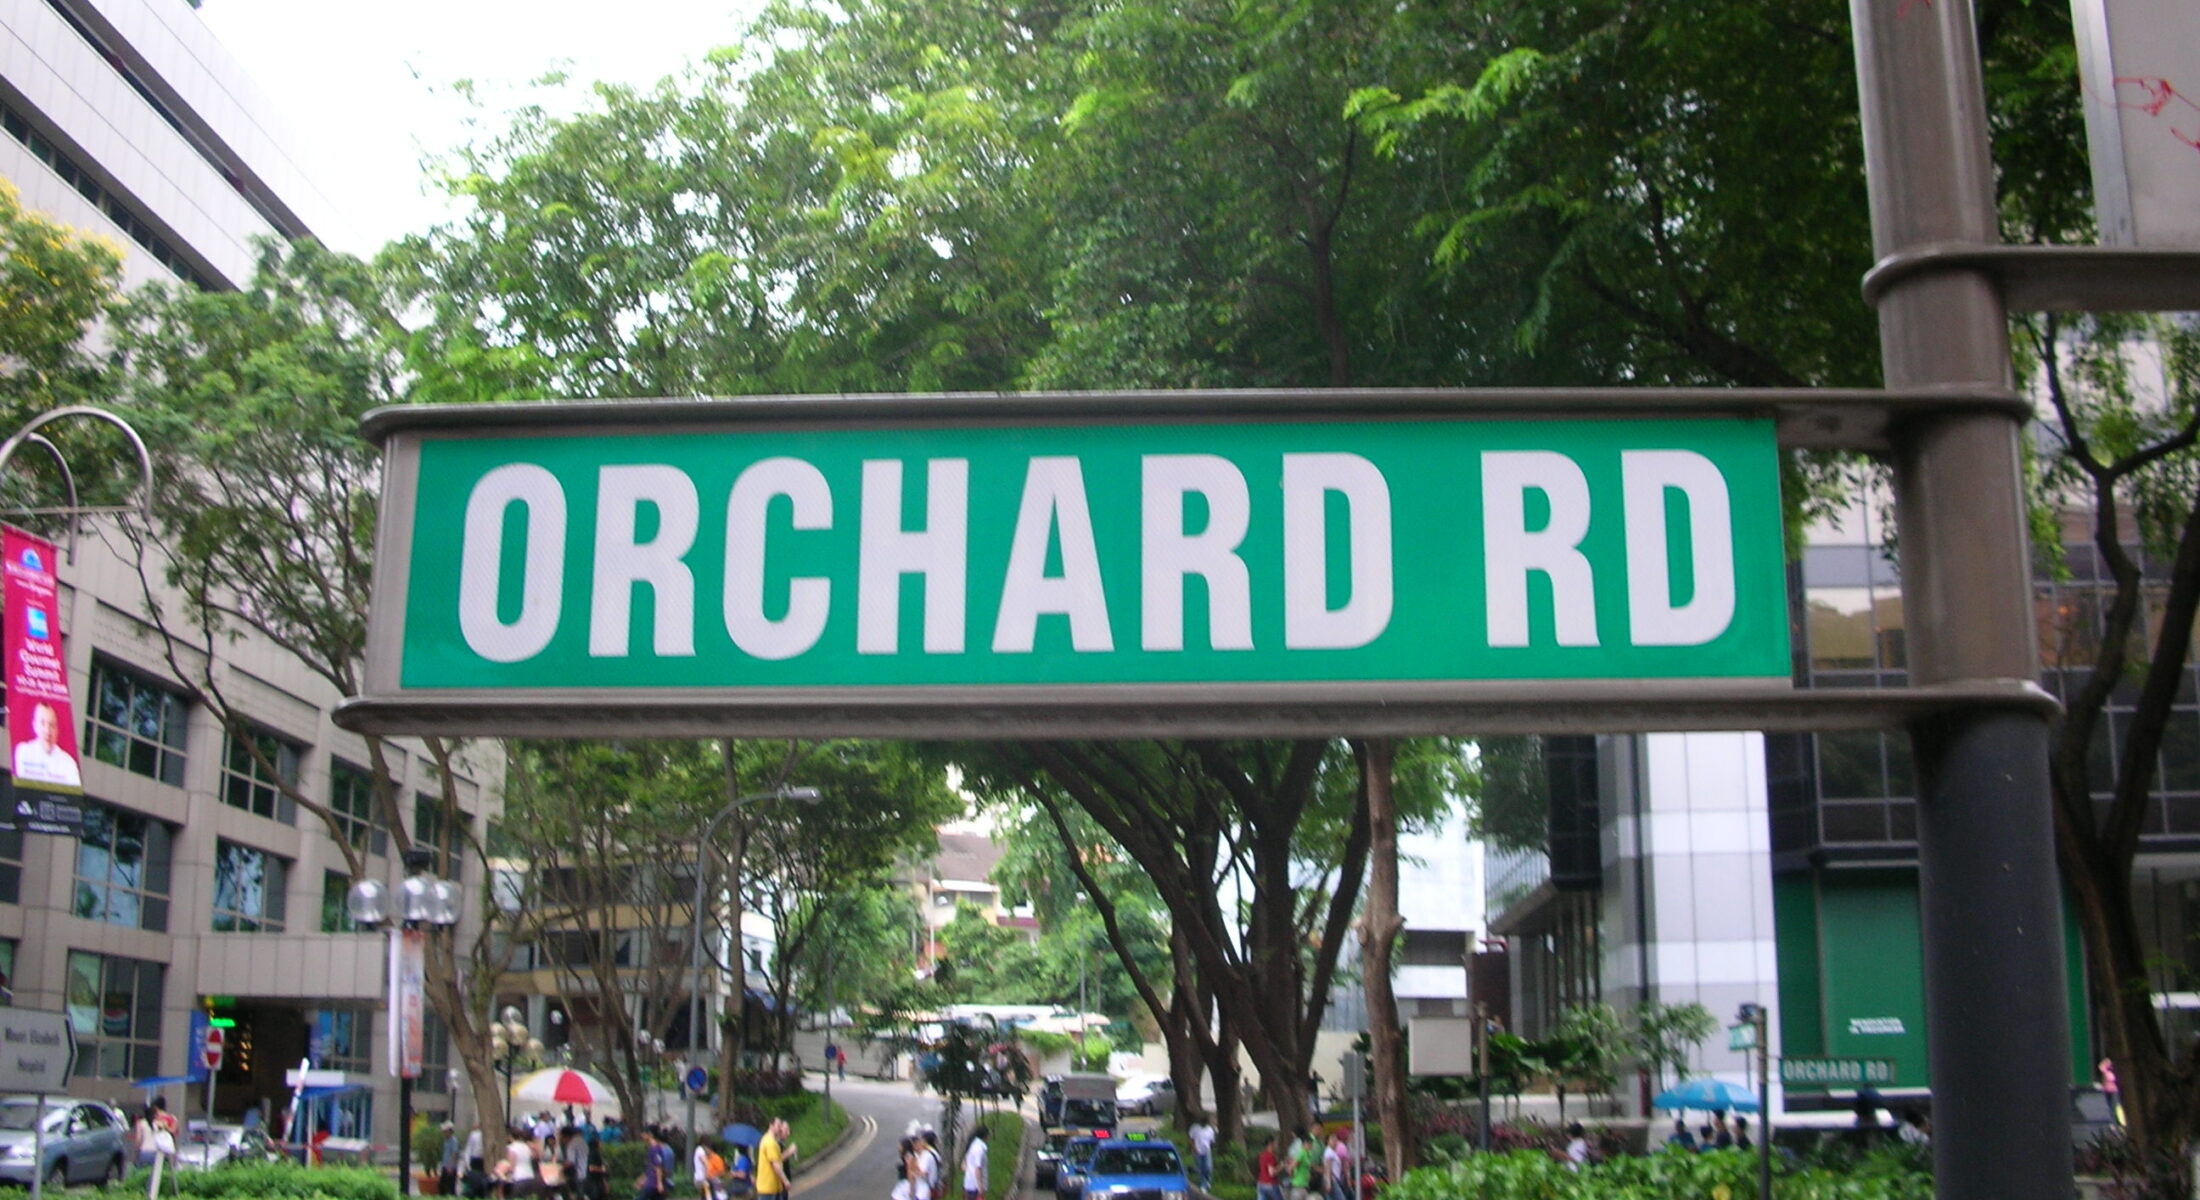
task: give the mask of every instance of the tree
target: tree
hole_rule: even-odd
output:
[[[160,486],[151,525],[123,522],[121,559],[135,566],[158,646],[174,679],[223,724],[233,753],[243,752],[292,804],[323,821],[355,880],[365,877],[364,844],[321,797],[307,793],[275,759],[277,746],[245,713],[232,691],[251,687],[217,651],[246,632],[263,639],[341,695],[360,695],[378,483],[378,456],[357,434],[358,421],[370,408],[404,401],[408,394],[395,357],[401,337],[384,278],[372,266],[314,244],[264,243],[251,286],[233,294],[150,286],[134,293],[116,315],[114,338],[123,360],[124,411],[154,450]],[[421,842],[446,864],[472,861],[480,935],[467,946],[443,935],[427,939],[425,986],[429,1002],[448,1028],[476,1098],[502,1095],[491,1065],[486,1023],[503,960],[479,832],[468,825],[454,764],[478,751],[437,735],[421,739],[436,768],[424,790],[400,789],[392,766],[404,754],[383,737],[365,737],[376,820],[402,854]],[[407,826],[398,797],[417,793],[431,804],[431,829]]]
[[[685,1025],[691,1047],[698,1041],[686,1018],[695,981],[689,953],[694,926],[696,830],[722,802],[723,768],[712,744],[680,741],[588,742],[567,740],[510,743],[505,809],[499,828],[509,856],[523,866],[526,881],[517,906],[515,936],[533,947],[539,979],[560,1002],[583,1061],[602,1064],[626,1111],[642,1111],[653,1060],[640,1043],[669,1037]]]
[[[1671,1004],[1651,1000],[1638,1003],[1634,1012],[1635,1055],[1648,1072],[1653,1090],[1662,1085],[1666,1066],[1672,1066],[1677,1078],[1686,1079],[1688,1056],[1717,1029],[1717,1021],[1707,1009],[1695,1002]]]
[[[2186,320],[2099,318],[2072,325],[2050,314],[2021,325],[2054,416],[2039,460],[2044,496],[2057,509],[2043,525],[2056,533],[2065,519],[2098,558],[2106,596],[2085,585],[2051,590],[2043,638],[2048,678],[2064,704],[2050,760],[2062,872],[2085,937],[2086,961],[2107,1054],[2115,1062],[2132,1141],[2146,1150],[2184,1146],[2200,1135],[2200,1044],[2171,1045],[2152,998],[2156,966],[2137,917],[2133,876],[2142,834],[2158,804],[2157,785],[2184,786],[2188,779],[2161,775],[2164,753],[2181,769],[2193,758],[2176,698],[2189,675],[2195,614],[2200,612],[2200,406],[2200,330]],[[2068,563],[2057,554],[2054,574],[2068,581]]]
[[[943,775],[904,744],[838,740],[790,743],[789,779],[819,790],[817,802],[758,807],[753,814],[746,843],[757,864],[745,877],[746,905],[772,921],[776,957],[769,969],[779,1050],[791,1050],[795,991],[799,979],[815,970],[829,940],[834,898],[882,886],[898,860],[934,848],[936,825],[960,813],[962,803],[948,792]]]
[[[20,191],[11,183],[0,179],[0,421],[10,433],[41,411],[64,405],[105,400],[112,390],[105,363],[87,344],[87,335],[115,304],[122,260],[116,248],[102,239],[77,232],[22,207]]]

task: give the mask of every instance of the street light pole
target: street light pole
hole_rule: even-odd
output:
[[[399,1083],[399,1195],[411,1194],[413,1080],[418,1073],[425,1015],[421,981],[423,942],[429,930],[454,926],[458,920],[459,885],[431,874],[437,855],[430,849],[415,847],[402,855],[407,876],[400,882],[394,913],[388,890],[378,881],[364,878],[353,885],[346,898],[347,910],[356,924],[369,928],[388,927],[389,1005],[391,1019],[390,1066]]]
[[[704,1035],[702,1006],[704,971],[701,934],[704,914],[707,853],[722,823],[747,804],[768,799],[783,799],[815,804],[821,793],[815,787],[781,787],[770,791],[736,796],[711,818],[698,842],[695,866],[690,958],[692,976],[689,1009],[689,1047],[692,1052],[700,1042],[708,1044]],[[692,1088],[687,1093],[687,1145],[692,1148],[695,1137],[695,1096]],[[735,948],[732,958],[736,976],[745,987],[745,971],[739,947],[739,929],[734,929]],[[721,1081],[721,1087],[730,1089],[732,1081],[730,1077]],[[728,750],[728,773],[732,771],[729,743]]]

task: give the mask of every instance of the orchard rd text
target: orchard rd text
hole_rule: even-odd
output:
[[[408,528],[385,531],[407,547],[399,686],[411,688],[703,688],[1413,679],[1786,678],[1789,660],[1773,430],[1763,421],[1626,420],[1595,423],[1431,420],[666,432],[427,439],[418,445]]]

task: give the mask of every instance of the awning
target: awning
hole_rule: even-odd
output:
[[[161,1077],[151,1077],[135,1081],[132,1086],[136,1088],[149,1090],[166,1087],[180,1087],[196,1081],[191,1076],[165,1076]]]
[[[769,1012],[776,1013],[780,1010],[774,997],[766,993],[753,988],[745,989],[747,1000],[762,1007]]]

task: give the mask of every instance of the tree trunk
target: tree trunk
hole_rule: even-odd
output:
[[[1399,913],[1398,825],[1392,785],[1393,745],[1388,739],[1372,738],[1354,744],[1361,763],[1370,832],[1370,874],[1361,926],[1362,971],[1368,1014],[1377,1119],[1383,1131],[1385,1163],[1391,1179],[1402,1179],[1417,1157],[1407,1104],[1404,1047],[1392,983],[1392,949],[1405,924]]]

